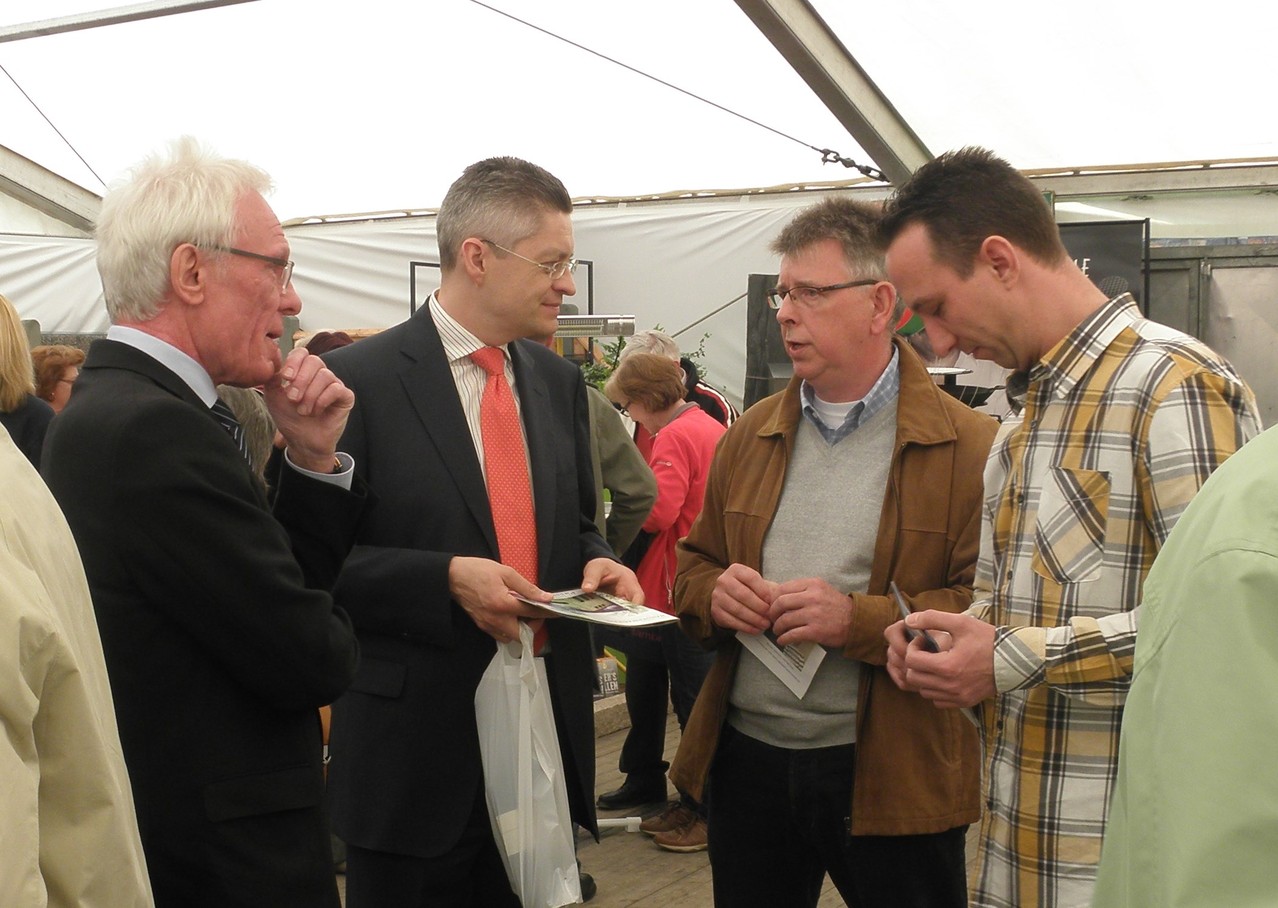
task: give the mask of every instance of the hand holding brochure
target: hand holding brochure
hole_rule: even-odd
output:
[[[678,620],[675,616],[602,592],[585,592],[580,589],[555,592],[550,602],[539,602],[520,596],[522,601],[559,615],[622,628],[648,627],[670,623]]]

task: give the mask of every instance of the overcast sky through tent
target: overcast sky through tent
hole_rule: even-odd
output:
[[[822,163],[806,142],[873,164],[731,0],[490,0],[486,2],[764,123],[801,141],[779,137],[464,0],[409,4],[386,1],[262,0],[223,8],[0,45],[0,62],[107,182],[176,134],[195,134],[224,154],[245,157],[270,171],[279,185],[271,201],[281,217],[435,207],[464,165],[493,154],[514,154],[539,162],[563,178],[571,194],[601,196],[852,179],[857,172]],[[1082,0],[1046,8],[995,0],[980,9],[936,0],[896,0],[888,4],[812,1],[934,154],[968,143],[987,144],[1023,168],[1278,155],[1271,118],[1258,103],[1278,14],[1270,2],[1219,2],[1196,14],[1125,0]],[[103,188],[7,79],[0,75],[0,143],[95,191]],[[9,25],[120,5],[102,0],[4,0],[0,24]]]

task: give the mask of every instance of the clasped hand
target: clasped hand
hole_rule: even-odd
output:
[[[725,629],[755,635],[771,629],[781,647],[804,642],[813,642],[832,647],[846,646],[852,617],[852,603],[849,596],[819,578],[804,578],[777,583],[762,577],[757,570],[735,562],[726,568],[717,578],[711,597],[711,619],[715,625]]]

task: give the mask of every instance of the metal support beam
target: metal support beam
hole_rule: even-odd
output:
[[[1128,196],[1145,194],[1215,192],[1246,190],[1262,191],[1278,189],[1278,162],[1262,163],[1238,163],[1223,161],[1179,165],[1131,165],[1126,168],[1080,168],[1073,172],[1062,170],[1022,170],[1040,188],[1053,191],[1058,201],[1081,196],[1115,195]]]
[[[96,12],[84,13],[12,26],[0,27],[0,43],[35,37],[81,30],[106,25],[111,25],[247,2],[256,0],[155,0]]]
[[[934,156],[806,0],[736,0],[737,4],[777,49],[891,181],[897,185]]]
[[[0,192],[12,197],[79,230],[91,233],[100,211],[101,200],[99,196],[68,180],[44,168],[27,158],[0,145]]]

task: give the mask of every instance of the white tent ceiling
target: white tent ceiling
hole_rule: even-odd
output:
[[[842,180],[857,173],[822,163],[809,144],[874,164],[732,0],[484,0],[508,13],[716,102],[792,138],[749,123],[467,0],[406,4],[396,0],[259,0],[223,8],[0,44],[0,63],[93,168],[81,163],[13,84],[0,73],[0,144],[94,191],[139,158],[177,134],[195,133],[221,151],[261,163],[278,181],[273,203],[281,217],[434,207],[465,164],[492,154],[516,154],[541,163],[562,177],[574,196],[611,196]],[[935,0],[902,0],[874,6],[842,0],[812,0],[812,4],[932,153],[967,144],[987,144],[1024,169],[1234,158],[1278,159],[1278,136],[1257,97],[1270,78],[1268,44],[1278,22],[1278,6],[1258,0],[1225,0],[1200,8],[1156,7],[1130,0],[1077,0],[1066,6],[990,1],[977,7]],[[103,0],[4,0],[0,27],[104,8]]]

